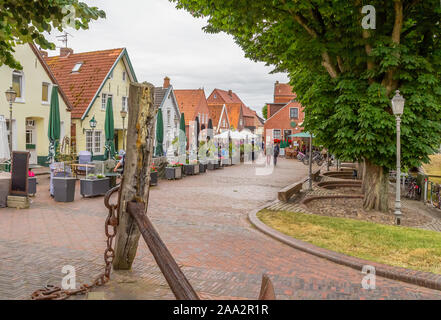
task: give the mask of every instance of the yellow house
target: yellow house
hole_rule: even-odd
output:
[[[69,100],[72,106],[72,117],[71,132],[73,147],[76,152],[89,151],[93,153],[95,159],[102,159],[105,151],[105,133],[104,129],[107,101],[111,99],[113,107],[115,132],[114,137],[116,151],[123,148],[123,119],[120,112],[128,108],[129,88],[131,82],[138,82],[130,61],[126,48],[80,53],[75,53],[69,48],[61,48],[59,56],[47,57],[46,61]],[[90,127],[90,121],[93,117],[98,124],[94,130]],[[125,118],[124,130],[126,127],[128,118]]]
[[[51,72],[39,50],[32,44],[16,45],[14,56],[17,61],[19,61],[23,68],[22,70],[14,70],[4,65],[0,67],[0,90],[4,90],[0,94],[0,115],[4,117],[7,121],[8,130],[10,125],[9,105],[3,92],[12,86],[17,94],[17,98],[13,104],[12,127],[12,140],[13,150],[18,151],[30,151],[30,164],[38,164],[47,166],[47,159],[49,152],[48,126],[51,95],[52,87],[57,84],[55,77]],[[71,107],[67,98],[63,90],[59,90],[61,129],[60,139],[70,136],[71,117],[70,112]]]

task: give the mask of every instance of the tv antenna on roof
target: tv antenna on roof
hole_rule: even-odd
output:
[[[69,33],[65,31],[64,32],[62,35],[58,36],[55,37],[60,40],[57,40],[63,43],[65,48],[69,47],[68,46],[68,36],[72,37],[74,36]]]

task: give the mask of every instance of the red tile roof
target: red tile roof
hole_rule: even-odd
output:
[[[243,103],[235,92],[218,89],[214,89],[208,100],[208,103],[226,103],[224,104],[231,103]],[[214,94],[218,95],[218,100],[220,97],[220,101],[215,101],[214,96]]]
[[[85,112],[116,61],[123,51],[123,48],[75,54],[71,54],[65,57],[56,56],[54,57],[49,57],[45,59],[63,90],[74,108],[71,113],[72,118],[81,118]],[[83,64],[78,73],[72,73],[73,67],[81,61]]]
[[[216,105],[212,104],[214,105],[208,105],[208,107],[210,112],[209,116],[211,120],[212,118],[212,123],[214,127],[218,127],[219,121],[221,117],[223,108],[223,105]]]
[[[194,121],[197,115],[198,110],[208,108],[206,97],[203,89],[197,89],[195,90],[191,89],[189,90],[174,90],[175,95],[180,109],[180,113],[184,113],[186,124],[188,126],[190,121]],[[213,121],[213,126],[215,125]]]

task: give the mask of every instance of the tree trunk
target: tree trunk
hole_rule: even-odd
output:
[[[364,195],[364,208],[368,210],[377,210],[383,212],[388,212],[389,208],[388,199],[389,180],[388,175],[384,168],[373,164],[366,160],[364,165],[363,180],[362,188]]]
[[[127,204],[132,201],[145,204],[144,205],[146,211],[148,206],[150,175],[150,167],[152,160],[155,116],[157,111],[154,107],[154,86],[150,84],[131,84],[129,95],[129,116],[127,134],[127,150],[124,168],[124,174],[119,195],[119,201],[120,205],[118,209],[119,225],[118,224],[115,246],[115,258],[113,264],[114,270],[129,270],[135,257],[140,236],[140,232],[134,220],[127,211]]]

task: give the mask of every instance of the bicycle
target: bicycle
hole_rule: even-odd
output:
[[[408,191],[405,197],[413,200],[417,200],[419,193],[420,190],[419,186],[418,186],[415,178],[410,177],[408,178],[409,184]]]

